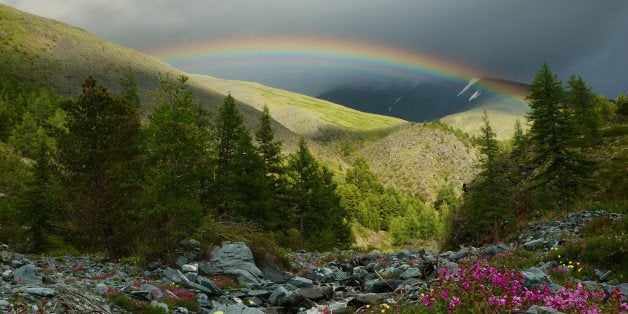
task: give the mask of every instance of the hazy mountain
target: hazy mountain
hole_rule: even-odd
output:
[[[467,132],[474,133],[478,130],[480,125],[475,114],[464,114],[459,117],[454,116],[468,111],[475,112],[488,111],[501,119],[496,118],[493,124],[506,124],[497,126],[500,137],[508,137],[511,133],[505,134],[505,126],[511,132],[514,121],[518,118],[523,118],[529,109],[523,100],[526,90],[526,84],[491,78],[471,78],[468,82],[440,79],[434,79],[421,82],[376,82],[347,84],[333,88],[317,96],[318,98],[341,104],[358,110],[397,117],[405,120],[417,122],[431,121],[447,117],[444,121],[456,128],[460,128]],[[464,121],[460,121],[460,117],[464,117]]]

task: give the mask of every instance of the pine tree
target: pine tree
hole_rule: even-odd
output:
[[[529,87],[530,94],[527,98],[531,109],[528,119],[532,122],[530,132],[534,147],[535,156],[532,161],[538,165],[539,170],[534,178],[536,182],[536,187],[542,187],[554,195],[559,203],[565,203],[571,201],[576,195],[579,189],[585,182],[592,169],[592,163],[571,146],[578,133],[574,125],[572,112],[561,83],[551,71],[545,62],[541,69]]]
[[[522,127],[521,122],[517,119],[515,122],[513,138],[513,145],[515,150],[521,148],[525,145],[526,141],[525,133]]]
[[[287,184],[285,176],[285,170],[282,163],[281,148],[281,142],[275,140],[274,132],[268,107],[264,106],[255,135],[255,139],[257,143],[257,148],[264,161],[264,170],[266,185],[268,187],[260,191],[260,196],[264,201],[260,219],[263,226],[270,230],[286,230],[286,225],[282,216],[287,209]]]
[[[233,219],[250,218],[258,216],[267,205],[264,200],[264,192],[268,189],[263,158],[254,147],[248,129],[244,126],[243,117],[235,105],[235,99],[229,94],[220,109],[216,129],[216,147],[217,151],[213,201],[217,217]]]
[[[575,137],[579,137],[583,140],[577,141],[581,144],[585,144],[597,136],[601,123],[600,113],[595,106],[596,104],[594,95],[580,76],[572,75],[568,82],[570,89],[567,94],[567,99],[569,112],[572,116],[573,127],[575,130]]]
[[[104,87],[97,87],[93,78],[88,77],[83,85],[83,93],[77,98],[63,102],[62,107],[67,113],[67,125],[69,133],[60,135],[58,143],[60,162],[64,169],[64,185],[68,193],[67,197],[71,200],[72,216],[77,227],[87,239],[91,246],[104,245],[111,259],[115,259],[124,253],[124,245],[128,239],[123,239],[119,231],[125,227],[124,213],[132,210],[128,207],[127,164],[137,156],[138,152],[132,144],[140,129],[140,113],[124,99],[110,95]]]
[[[499,153],[499,149],[498,144],[496,138],[496,134],[490,125],[486,109],[483,113],[483,119],[484,125],[481,129],[481,133],[479,141],[481,146],[480,151],[483,154],[482,165],[486,179],[491,182],[495,181],[497,169],[496,168],[497,158]]]
[[[333,181],[331,172],[325,167],[321,167],[309,150],[304,138],[301,138],[298,150],[290,156],[289,161],[290,190],[294,211],[293,216],[300,233],[301,247],[311,249],[321,250],[325,249],[346,247],[352,241],[351,233],[346,221],[347,214],[340,205],[340,199],[336,193],[336,185]]]
[[[162,233],[158,238],[155,234],[147,237],[157,239],[160,250],[169,250],[182,238],[199,226],[201,217],[203,216],[201,198],[202,193],[207,189],[206,178],[211,175],[209,144],[210,140],[209,125],[206,114],[194,101],[194,96],[187,83],[188,78],[182,75],[176,82],[168,78],[162,79],[160,89],[156,95],[158,103],[149,119],[149,123],[144,134],[144,144],[147,156],[145,169],[149,169],[146,178],[146,198],[149,202],[142,217],[153,226],[146,230]]]

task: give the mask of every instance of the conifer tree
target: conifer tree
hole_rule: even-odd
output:
[[[480,142],[481,146],[480,151],[483,155],[482,163],[482,167],[484,171],[486,179],[490,182],[494,182],[496,177],[497,168],[497,158],[499,153],[499,149],[498,144],[496,138],[496,134],[490,125],[486,109],[483,113],[483,120],[484,124],[481,129]]]
[[[152,250],[167,250],[173,247],[179,240],[198,227],[202,213],[201,194],[206,188],[204,179],[210,172],[210,154],[209,149],[210,135],[206,113],[194,102],[194,96],[187,83],[188,78],[182,75],[176,82],[168,78],[162,79],[160,89],[156,95],[158,103],[150,117],[144,136],[144,144],[146,151],[146,189],[148,204],[144,204],[145,208],[142,219],[147,221],[153,226],[146,231],[160,232],[161,236],[147,235],[148,238],[160,240]]]
[[[274,132],[271,122],[271,118],[268,107],[264,106],[255,135],[255,139],[257,143],[257,149],[261,155],[264,161],[264,179],[268,188],[264,188],[260,193],[260,197],[264,200],[264,208],[261,208],[260,222],[269,230],[286,229],[286,225],[281,215],[287,210],[287,184],[285,178],[285,171],[282,163],[281,148],[281,142],[275,140]]]
[[[531,110],[527,118],[532,122],[530,133],[535,149],[535,156],[532,161],[540,167],[534,179],[537,187],[542,187],[556,196],[558,201],[563,203],[572,199],[583,184],[591,169],[592,164],[571,146],[577,133],[575,129],[571,113],[562,84],[545,62],[541,69],[528,88],[531,94],[527,97]]]
[[[132,209],[128,208],[127,164],[137,156],[138,152],[132,144],[140,129],[140,116],[138,111],[123,98],[111,96],[104,87],[97,87],[94,78],[88,77],[83,85],[83,92],[79,97],[63,102],[62,107],[67,113],[67,125],[69,133],[60,135],[58,143],[60,160],[64,173],[64,186],[71,201],[72,216],[77,227],[86,238],[90,246],[105,245],[111,259],[115,259],[124,254],[124,247],[128,240],[120,232],[125,226],[124,215]]]
[[[513,138],[513,145],[515,149],[517,149],[522,148],[526,141],[525,134],[525,133],[522,127],[521,123],[519,119],[518,118],[515,122]]]
[[[216,126],[216,149],[217,153],[216,160],[215,178],[212,197],[217,217],[233,219],[250,218],[259,215],[265,206],[263,193],[267,187],[265,176],[264,160],[254,147],[248,130],[244,125],[242,116],[237,108],[233,97],[229,94],[225,99],[219,111]]]
[[[568,82],[570,89],[567,95],[567,99],[569,110],[572,116],[572,121],[575,132],[575,137],[580,137],[582,140],[576,142],[584,144],[593,138],[597,137],[599,128],[601,124],[601,120],[600,113],[595,106],[596,104],[594,95],[580,76],[572,75]]]
[[[346,247],[352,240],[350,230],[345,219],[346,214],[340,204],[340,199],[336,193],[336,185],[333,181],[331,172],[325,167],[321,167],[309,150],[304,138],[301,138],[298,150],[289,157],[290,192],[293,196],[291,200],[293,205],[295,222],[300,233],[301,247],[318,250]]]

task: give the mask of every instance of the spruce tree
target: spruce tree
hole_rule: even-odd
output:
[[[264,179],[267,187],[260,191],[260,196],[264,201],[265,204],[259,217],[263,226],[270,230],[285,230],[287,226],[282,216],[287,209],[287,184],[285,176],[285,171],[281,154],[281,142],[275,140],[274,132],[271,122],[271,118],[268,107],[264,106],[255,135],[258,150],[264,161]]]
[[[594,95],[580,76],[572,75],[568,82],[570,89],[567,94],[568,109],[572,116],[572,121],[575,132],[575,137],[579,137],[580,140],[576,139],[578,144],[584,144],[590,142],[591,139],[597,137],[601,122],[600,112],[595,106],[596,104]]]
[[[123,98],[113,96],[103,87],[97,87],[94,79],[88,76],[83,85],[83,92],[79,97],[63,102],[62,107],[67,113],[67,126],[69,133],[60,135],[58,143],[60,162],[63,167],[64,179],[64,186],[67,192],[67,198],[71,200],[72,215],[75,225],[88,242],[82,243],[93,247],[104,245],[111,259],[116,259],[125,253],[126,235],[119,231],[125,228],[125,213],[132,210],[129,206],[127,163],[137,157],[138,152],[132,144],[140,129],[140,116],[138,111]]]
[[[168,78],[162,79],[160,89],[156,95],[158,103],[149,118],[149,122],[143,135],[146,152],[145,168],[148,169],[145,180],[146,192],[142,219],[152,225],[146,238],[159,242],[154,244],[153,250],[168,250],[174,247],[182,237],[186,236],[198,227],[203,216],[201,198],[202,193],[207,189],[205,177],[210,176],[211,169],[209,145],[210,140],[209,125],[206,114],[195,102],[194,96],[187,82],[188,78],[182,75],[176,82]],[[162,233],[158,237],[156,233],[150,235],[150,231]]]
[[[528,118],[532,125],[530,130],[531,138],[534,144],[534,154],[533,163],[537,165],[539,170],[535,176],[536,187],[541,187],[549,192],[552,197],[560,203],[568,202],[575,197],[579,189],[584,183],[591,170],[592,163],[588,160],[572,146],[578,133],[573,122],[572,112],[561,83],[545,62],[541,69],[528,88],[530,93],[527,98],[531,109]]]
[[[340,199],[335,191],[337,187],[333,180],[332,174],[326,167],[321,167],[309,150],[304,138],[301,138],[298,150],[289,157],[290,194],[293,196],[291,200],[294,208],[293,217],[300,234],[301,247],[316,250],[324,250],[347,247],[352,240],[351,232],[346,220],[347,214],[340,205]]]
[[[258,216],[267,205],[264,201],[264,193],[268,187],[265,177],[264,159],[254,147],[248,130],[244,125],[242,116],[235,104],[235,99],[229,94],[220,108],[216,126],[216,153],[215,178],[212,198],[217,217],[231,219],[252,218]]]

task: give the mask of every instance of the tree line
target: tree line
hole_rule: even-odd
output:
[[[542,217],[549,212],[567,210],[581,202],[591,202],[591,192],[598,188],[595,175],[600,169],[599,151],[611,149],[604,146],[602,128],[617,122],[621,126],[628,111],[628,99],[621,93],[613,103],[603,96],[595,95],[580,76],[572,75],[565,86],[545,62],[528,88],[527,100],[531,109],[527,117],[530,129],[525,133],[520,122],[516,122],[513,139],[509,142],[499,143],[491,126],[486,112],[484,112],[484,125],[477,140],[483,157],[479,166],[480,171],[463,196],[463,204],[452,216],[446,246],[455,248],[460,244],[480,244],[504,240],[516,231],[518,220]],[[620,180],[617,185],[626,184]]]
[[[11,82],[3,82],[0,98],[0,116],[7,117],[0,126],[0,187],[2,194],[0,210],[2,240],[31,251],[40,252],[66,246],[83,251],[106,251],[112,260],[132,254],[160,256],[170,253],[181,239],[192,235],[208,221],[255,222],[285,246],[297,249],[326,250],[348,247],[353,240],[331,171],[318,162],[302,138],[296,152],[287,156],[281,155],[281,142],[275,140],[268,107],[263,109],[257,129],[252,132],[247,129],[233,97],[227,95],[214,121],[196,101],[184,75],[176,79],[163,77],[159,89],[152,95],[157,103],[146,123],[142,124],[137,83],[131,73],[120,84],[121,93],[115,96],[89,76],[82,85],[82,93],[75,98],[63,99],[43,89],[25,89]]]

